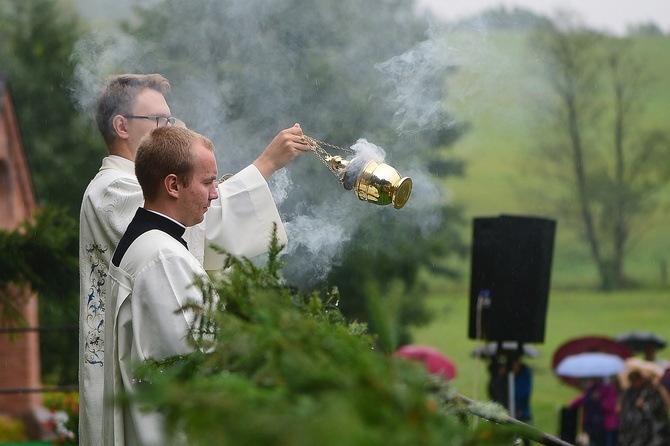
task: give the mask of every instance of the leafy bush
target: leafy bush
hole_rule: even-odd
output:
[[[51,411],[52,415],[50,423],[56,438],[52,443],[62,445],[74,445],[78,444],[76,433],[78,432],[79,410],[79,400],[77,392],[55,392],[45,394],[44,401],[44,405]]]
[[[24,326],[26,322],[21,312],[27,294],[16,291],[31,291],[39,294],[39,321],[42,326],[61,327],[72,327],[72,330],[54,331],[40,339],[40,346],[43,381],[55,385],[70,385],[77,382],[78,365],[77,360],[77,329],[79,292],[78,275],[78,236],[77,221],[68,215],[65,209],[48,206],[38,208],[32,217],[24,221],[14,230],[0,230],[0,324],[6,327]]]
[[[0,414],[0,443],[19,442],[24,442],[28,440],[25,433],[25,426],[22,421]]]
[[[337,307],[340,298],[336,289],[326,293],[298,293],[283,285],[280,276],[279,248],[275,241],[271,246],[269,262],[265,268],[258,268],[245,259],[228,258],[224,273],[211,284],[199,283],[206,297],[204,305],[187,304],[201,316],[192,331],[195,349],[191,354],[146,362],[139,370],[138,402],[163,413],[172,434],[178,432],[186,434],[191,445],[254,445],[258,444],[323,445],[363,445],[418,444],[427,445],[512,444],[513,430],[496,424],[480,423],[479,429],[471,429],[467,410],[447,383],[430,376],[423,366],[377,351],[374,337],[367,334],[365,325],[345,321]]]
[[[2,311],[0,318],[5,325],[12,326],[23,323],[20,310],[22,302],[16,302],[16,289],[23,290],[28,288],[54,301],[68,294],[75,294],[77,283],[72,284],[65,278],[70,275],[76,275],[78,260],[76,256],[77,236],[76,221],[69,217],[63,209],[46,206],[37,210],[32,218],[26,220],[13,230],[0,230],[0,307]],[[69,248],[75,248],[72,255],[67,254]]]

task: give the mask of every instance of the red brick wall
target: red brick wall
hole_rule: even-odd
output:
[[[34,194],[8,85],[4,79],[0,80],[0,228],[7,230],[14,230],[20,222],[32,216],[36,207]],[[12,341],[6,333],[0,333],[0,389],[33,389],[41,387],[40,373],[39,332],[30,331],[15,334]],[[11,394],[0,393],[0,413],[18,414],[42,405],[42,393],[27,392]],[[28,327],[39,327],[37,296],[24,294],[23,315],[27,322]]]
[[[40,370],[39,335],[37,331],[14,333],[13,338],[6,334],[0,334],[0,389],[36,389],[41,387]],[[27,392],[23,393],[0,393],[0,412],[12,415],[19,415],[29,410],[42,405],[43,401],[42,393],[36,392]],[[37,327],[39,324],[37,316],[37,297],[33,295],[28,298],[23,310],[24,317],[26,318],[28,327]]]

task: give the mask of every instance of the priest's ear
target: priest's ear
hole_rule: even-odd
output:
[[[180,180],[176,174],[170,174],[165,177],[164,181],[164,185],[167,192],[170,196],[174,198],[178,198],[181,184]]]
[[[129,136],[126,124],[126,119],[121,115],[116,115],[112,121],[112,125],[118,137],[122,139],[128,139]]]

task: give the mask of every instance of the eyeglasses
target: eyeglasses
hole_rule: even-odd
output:
[[[144,119],[155,120],[156,124],[156,127],[163,127],[168,125],[173,126],[176,121],[176,117],[155,116],[133,115],[121,115],[125,118],[130,119]]]

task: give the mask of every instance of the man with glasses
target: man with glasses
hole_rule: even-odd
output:
[[[144,202],[141,189],[134,172],[135,157],[142,138],[155,128],[176,124],[164,95],[170,91],[170,84],[163,76],[156,74],[145,75],[123,74],[110,78],[99,98],[96,113],[96,122],[110,154],[103,159],[101,168],[84,193],[80,215],[80,351],[79,374],[80,419],[79,434],[80,445],[100,445],[103,406],[102,393],[105,358],[104,332],[107,272],[111,261],[111,256],[136,211]],[[272,174],[285,166],[302,153],[310,151],[297,124],[280,132],[252,164],[218,186],[219,198],[213,201],[203,225],[191,227],[185,236],[189,249],[207,270],[219,270],[223,263],[223,256],[212,250],[209,245],[213,243],[233,255],[251,257],[264,253],[268,246],[272,227],[276,222],[280,243],[286,243],[286,235],[267,183]]]

